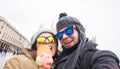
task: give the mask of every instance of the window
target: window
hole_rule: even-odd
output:
[[[1,24],[0,29],[3,30],[4,26],[2,25]]]

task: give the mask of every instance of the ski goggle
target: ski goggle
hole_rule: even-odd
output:
[[[73,26],[71,27],[69,27],[64,30],[65,31],[60,32],[59,31],[56,35],[58,39],[62,39],[63,37],[64,32],[67,36],[73,35],[72,34],[74,33]]]
[[[37,38],[37,42],[40,43],[44,43],[46,40],[47,39],[50,43],[54,43],[55,41],[54,37],[50,36],[48,37],[41,37]]]

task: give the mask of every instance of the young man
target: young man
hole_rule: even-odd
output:
[[[67,14],[65,13],[61,13],[59,17],[59,20],[56,25],[57,33],[57,38],[58,38],[62,45],[63,51],[56,62],[55,62],[56,64],[55,69],[119,69],[119,62],[118,58],[115,54],[110,51],[104,50],[100,50],[96,49],[97,44],[92,41],[88,40],[88,38],[86,38],[85,34],[85,30],[83,26],[75,17],[67,16]]]

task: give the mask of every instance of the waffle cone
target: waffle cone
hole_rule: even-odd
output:
[[[51,51],[49,47],[45,45],[46,46],[40,46],[37,51],[37,56],[39,56],[43,53],[45,53],[51,55]],[[46,69],[42,66],[40,66],[39,69]]]
[[[46,46],[40,46],[37,51],[37,56],[42,55],[40,54],[45,53],[51,55],[51,51],[49,47],[45,45]]]

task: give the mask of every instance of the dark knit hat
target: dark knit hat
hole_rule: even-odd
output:
[[[85,30],[83,26],[79,21],[78,19],[74,17],[69,16],[68,17],[66,13],[60,13],[58,22],[57,22],[56,26],[57,32],[61,29],[65,27],[75,26],[79,26],[81,31],[85,32]]]

